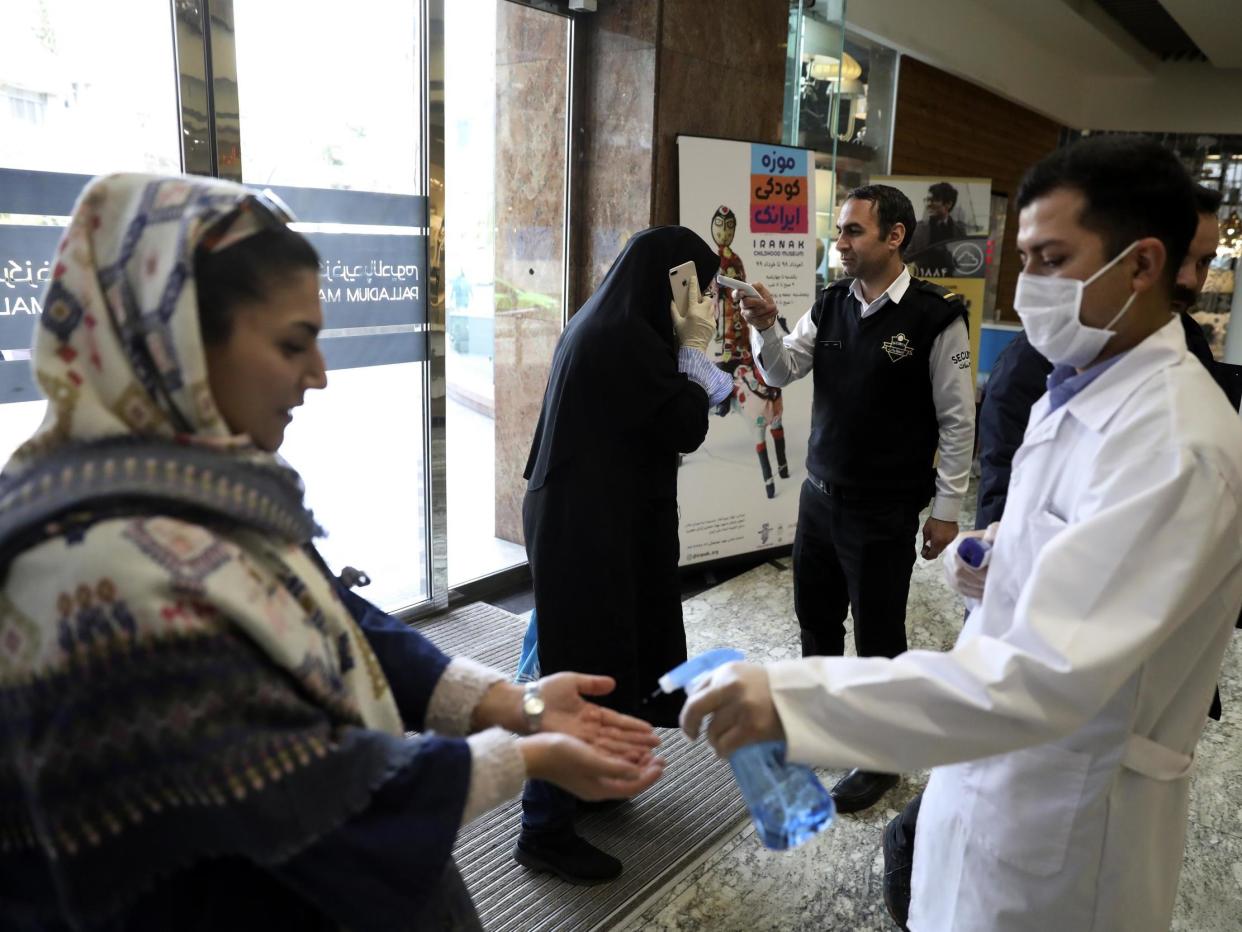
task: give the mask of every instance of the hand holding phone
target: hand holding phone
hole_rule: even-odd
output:
[[[669,271],[670,283],[674,306],[679,314],[684,315],[688,312],[692,297],[692,289],[698,289],[698,279],[695,263],[691,260],[678,265]]]
[[[679,345],[705,351],[715,333],[716,325],[712,304],[706,297],[700,294],[696,267],[693,261],[689,261],[670,270],[670,284],[673,295],[671,310],[673,326]]]

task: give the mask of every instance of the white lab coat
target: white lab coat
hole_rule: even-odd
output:
[[[1036,404],[1013,473],[982,602],[949,653],[911,651],[896,658],[812,658],[769,665],[774,700],[787,734],[791,759],[820,765],[898,772],[934,766],[917,825],[909,927],[920,932],[1061,932],[1169,929],[1182,859],[1191,761],[1242,598],[1242,425],[1198,360],[1186,353],[1181,326],[1175,320],[1138,346],[1054,413],[1046,397]]]

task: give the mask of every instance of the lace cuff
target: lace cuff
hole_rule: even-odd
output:
[[[678,370],[705,390],[708,396],[709,404],[713,406],[720,404],[732,392],[733,380],[729,375],[720,369],[700,350],[684,346],[679,349],[678,358]]]
[[[516,795],[521,789],[526,778],[525,763],[516,737],[496,726],[466,738],[471,750],[471,764],[470,779],[462,821],[463,825]]]
[[[427,706],[424,731],[434,731],[448,735],[464,735],[469,733],[472,714],[486,692],[494,684],[507,678],[500,672],[464,657],[455,657],[447,666],[433,691]]]

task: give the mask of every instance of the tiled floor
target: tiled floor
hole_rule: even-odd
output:
[[[880,891],[882,827],[925,782],[926,774],[912,774],[873,812],[839,818],[828,832],[791,852],[771,852],[759,845],[745,816],[739,816],[737,830],[707,853],[698,862],[655,892],[621,927],[628,930],[825,930],[888,930],[894,928],[883,908]],[[1193,783],[1189,837],[1173,929],[1220,932],[1242,928],[1242,743],[1242,636],[1234,637],[1221,686],[1226,718],[1208,724],[1199,748],[1197,773]],[[760,566],[685,602],[685,622],[691,653],[714,646],[737,646],[757,661],[799,655],[793,608],[791,572],[786,562]],[[917,562],[907,616],[911,647],[945,649],[953,644],[963,616],[959,600],[943,585],[938,564]],[[820,775],[828,786],[840,775],[826,772]]]

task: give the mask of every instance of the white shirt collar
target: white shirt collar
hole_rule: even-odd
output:
[[[908,268],[903,267],[901,272],[885,291],[868,305],[864,298],[860,281],[855,278],[850,287],[850,292],[858,301],[861,307],[861,317],[865,318],[880,309],[886,300],[891,300],[894,304],[899,304],[910,285],[911,278]]]

